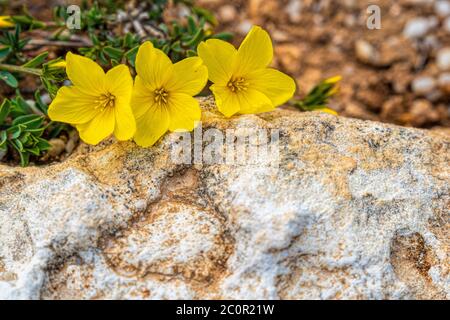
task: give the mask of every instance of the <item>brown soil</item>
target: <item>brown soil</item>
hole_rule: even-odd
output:
[[[297,79],[300,97],[302,96],[321,79],[338,74],[343,76],[340,96],[332,101],[331,107],[344,116],[394,123],[402,125],[419,127],[450,126],[449,112],[450,100],[450,92],[448,83],[439,89],[437,83],[429,92],[423,93],[412,88],[412,82],[417,78],[426,76],[436,83],[440,76],[447,73],[437,67],[436,56],[441,48],[450,47],[450,29],[445,31],[446,18],[442,16],[442,9],[435,8],[433,3],[439,1],[405,0],[382,0],[378,1],[350,0],[333,1],[329,0],[201,0],[196,3],[212,10],[218,18],[220,30],[233,32],[237,35],[233,41],[238,45],[252,24],[260,25],[269,31],[273,39],[275,50],[275,65]],[[410,39],[403,35],[405,24],[418,17],[424,17],[436,25],[418,39]],[[370,4],[377,4],[381,9],[381,30],[369,30],[366,25],[368,16],[367,9]]]
[[[219,20],[218,31],[232,31],[235,35],[234,44],[238,45],[253,24],[260,25],[270,32],[274,43],[275,53],[274,65],[295,78],[298,85],[298,97],[303,96],[322,79],[338,74],[343,76],[339,96],[331,101],[330,106],[344,116],[425,128],[438,127],[450,127],[450,71],[438,67],[437,56],[445,48],[450,46],[450,12],[446,13],[437,3],[450,5],[450,0],[380,0],[376,1],[354,0],[196,0],[197,5],[210,9]],[[26,4],[31,13],[44,20],[49,20],[51,16],[51,4],[38,0],[28,0],[15,3],[9,8],[19,12],[21,5]],[[405,26],[419,18],[425,18],[429,23],[428,31],[414,38],[404,36]],[[368,5],[377,4],[381,10],[381,29],[367,29]],[[429,87],[418,88],[412,84],[425,82]]]

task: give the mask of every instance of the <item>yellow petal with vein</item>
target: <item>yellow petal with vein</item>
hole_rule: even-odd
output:
[[[182,130],[183,131],[190,131],[194,129],[196,122],[200,121],[201,117],[201,111],[199,103],[196,99],[189,95],[181,93],[175,93],[170,95],[169,103],[170,121],[169,130],[172,131]]]
[[[115,124],[115,117],[114,108],[107,108],[101,112],[89,122],[84,124],[77,125],[77,128],[80,134],[80,138],[85,142],[89,144],[95,145],[102,141],[113,133]]]
[[[237,51],[231,44],[221,40],[215,39],[210,39],[205,42],[200,43],[197,49],[199,57],[202,59],[208,70],[209,78],[213,83],[221,85],[226,85],[232,75],[233,68],[237,54]]]

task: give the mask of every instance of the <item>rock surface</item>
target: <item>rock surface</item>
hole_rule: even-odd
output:
[[[211,111],[211,101],[204,101],[203,128],[280,128],[279,167],[248,165],[174,165],[169,157],[170,145],[174,143],[174,135],[168,135],[152,149],[140,149],[130,142],[120,143],[109,141],[95,147],[81,146],[65,162],[42,167],[16,168],[0,165],[0,298],[63,299],[158,299],[162,298],[277,299],[450,299],[449,251],[450,161],[450,138],[444,134],[337,117],[325,114],[280,110],[259,116],[247,115],[227,120]]]

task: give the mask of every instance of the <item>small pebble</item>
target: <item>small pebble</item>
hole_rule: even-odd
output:
[[[46,93],[42,95],[41,98],[41,99],[43,103],[48,105],[49,104],[53,101],[52,100],[49,94],[47,93]]]
[[[62,154],[62,153],[65,149],[66,144],[63,140],[58,138],[54,138],[54,139],[49,140],[49,142],[51,145],[51,147],[49,151],[48,150],[48,155],[52,158],[58,157],[58,156]]]
[[[429,76],[422,76],[414,79],[412,83],[412,91],[418,95],[425,95],[431,93],[436,87],[436,80],[433,78]]]
[[[72,130],[69,135],[69,139],[66,144],[65,149],[68,154],[71,154],[75,148],[78,144],[79,138],[78,132],[76,130]]]
[[[434,17],[430,18],[426,18],[420,17],[408,21],[403,31],[404,36],[411,39],[418,38],[420,38],[424,36],[433,28],[437,26],[438,22],[436,18]]]
[[[420,99],[413,102],[412,106],[410,110],[412,124],[419,126],[429,122],[434,122],[439,120],[439,113],[434,109],[432,105],[429,101],[424,99]]]
[[[246,35],[251,29],[253,25],[249,20],[244,20],[237,26],[238,32],[243,35]]]
[[[438,85],[441,90],[442,91],[447,94],[450,94],[450,73],[444,73],[440,75],[438,79]]]
[[[442,93],[440,90],[435,90],[425,96],[425,98],[429,101],[433,103],[435,103],[442,99],[443,94]]]
[[[443,29],[448,33],[450,33],[450,17],[446,18],[443,22]]]
[[[284,42],[289,40],[290,39],[289,35],[285,32],[278,30],[274,30],[271,34],[273,39],[278,42]]]
[[[237,15],[237,12],[234,6],[230,5],[225,5],[219,8],[219,18],[224,22],[231,22],[235,20]]]
[[[290,0],[287,6],[286,6],[285,10],[289,17],[290,22],[295,23],[297,23],[301,21],[301,17],[302,3],[300,0]]]
[[[341,1],[342,5],[347,9],[353,10],[358,8],[358,1],[356,0],[345,0]]]
[[[403,0],[404,3],[410,5],[428,5],[433,4],[434,0]]]
[[[436,63],[439,69],[443,71],[445,71],[450,70],[450,47],[445,47],[447,48],[440,49],[437,54],[436,61]]]
[[[371,64],[375,64],[378,60],[378,53],[374,47],[371,44],[364,40],[358,40],[355,45],[355,52],[358,59],[362,62]]]
[[[446,17],[450,15],[450,2],[445,0],[439,0],[435,2],[435,7],[434,5],[435,12],[438,16],[442,17]]]

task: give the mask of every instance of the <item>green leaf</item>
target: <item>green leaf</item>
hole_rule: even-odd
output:
[[[103,50],[110,58],[118,61],[122,58],[123,52],[123,50],[111,47],[112,46],[106,46],[108,47],[104,47]]]
[[[14,88],[17,88],[18,84],[18,81],[10,72],[2,70],[0,72],[0,78],[8,85]]]
[[[216,34],[212,36],[211,37],[211,38],[218,39],[226,41],[230,41],[234,37],[233,33],[227,32],[223,32],[221,33]]]
[[[23,65],[23,67],[31,68],[35,68],[43,64],[47,57],[49,53],[47,51],[40,54]]]
[[[39,148],[40,147],[34,146],[36,147],[28,148],[27,147],[26,151],[36,156],[39,156],[41,151]]]
[[[165,54],[168,54],[170,50],[170,46],[169,44],[165,44],[161,49]]]
[[[19,125],[23,125],[31,129],[35,129],[41,126],[44,120],[44,117],[38,115],[32,114],[28,114],[30,115],[25,115],[15,118],[13,122],[12,123],[13,126]]]
[[[195,7],[191,10],[199,16],[202,17],[208,22],[214,26],[218,25],[217,24],[217,20],[213,13],[210,11],[206,9],[199,7]]]
[[[48,106],[42,101],[41,95],[39,90],[37,90],[34,95],[36,103],[37,108],[44,114],[47,115],[48,110]]]
[[[11,100],[11,116],[14,118],[19,116],[28,114],[32,114],[33,112],[31,108],[25,100],[19,95],[17,95],[15,99]]]
[[[1,158],[7,153],[8,148],[6,143],[4,144],[0,144],[0,150],[3,154],[4,155],[0,155],[0,159]]]
[[[11,139],[11,144],[12,142],[13,147],[15,147],[17,151],[22,152],[23,152],[24,148],[23,149],[23,145],[21,141],[17,139]]]
[[[186,46],[196,48],[198,44],[203,39],[204,35],[204,30],[202,29],[198,29],[197,33],[195,34],[191,40],[186,43]]]
[[[29,160],[30,154],[28,153],[19,152],[20,157],[21,161],[21,166],[24,167],[28,166],[29,162]]]
[[[15,139],[19,138],[22,132],[22,127],[20,126],[13,126],[15,127],[11,127],[6,130],[9,135],[10,135],[10,139]]]
[[[0,125],[2,125],[6,119],[9,114],[10,108],[11,103],[10,102],[8,99],[4,99],[1,105],[0,106]]]
[[[177,41],[172,44],[171,49],[172,50],[175,52],[180,53],[183,51],[183,47],[182,49],[180,41]]]
[[[188,16],[188,32],[191,34],[193,34],[197,32],[197,26],[193,17],[192,16]]]
[[[49,150],[52,146],[47,140],[40,138],[38,138],[38,143],[36,144],[38,148],[42,151],[44,151]]]
[[[0,147],[2,147],[6,145],[5,143],[7,140],[8,136],[6,131],[0,131]]]
[[[139,47],[140,46],[135,46],[135,47],[126,52],[125,55],[126,58],[132,67],[136,66],[135,65],[135,61],[136,57]]]
[[[7,46],[0,48],[0,60],[2,60],[6,58],[12,51],[12,50],[10,46]]]
[[[187,57],[192,57],[197,56],[197,53],[195,51],[191,50],[187,50],[186,55],[187,53]]]

